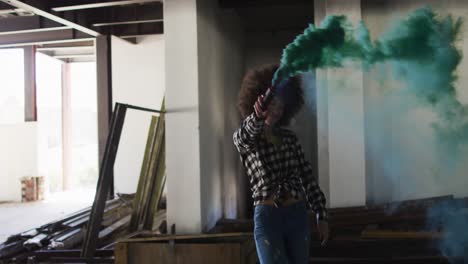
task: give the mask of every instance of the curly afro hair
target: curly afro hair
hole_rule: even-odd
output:
[[[268,64],[270,65],[265,65],[249,70],[244,76],[238,98],[238,108],[242,117],[245,118],[254,112],[254,104],[259,96],[265,93],[267,89],[271,86],[272,79],[275,72],[278,69],[279,65],[275,64]],[[300,77],[295,76],[290,78],[287,88],[285,87],[289,97],[293,103],[286,104],[284,110],[282,117],[278,122],[278,126],[287,126],[295,115],[300,110],[304,103],[303,90],[302,92]]]

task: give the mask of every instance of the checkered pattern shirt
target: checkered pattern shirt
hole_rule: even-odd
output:
[[[266,140],[263,134],[264,121],[260,119],[253,113],[244,120],[240,128],[236,130],[233,136],[234,143],[240,154],[241,160],[249,177],[255,206],[262,201],[272,198],[276,201],[281,202],[287,194],[297,199],[301,199],[305,197],[311,209],[318,215],[319,219],[327,219],[326,199],[318,184],[312,172],[311,164],[305,160],[302,148],[293,132],[286,129],[279,129],[278,132],[281,138],[281,145],[276,146]]]

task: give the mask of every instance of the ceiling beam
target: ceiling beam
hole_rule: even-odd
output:
[[[36,40],[32,39],[28,42],[28,41],[17,43],[19,42],[9,43],[1,43],[0,41],[0,48],[11,48],[36,45],[34,46],[36,46],[52,44],[57,44],[61,45],[68,44],[73,45],[73,43],[77,42],[90,41],[94,41],[94,38],[85,38],[73,39],[67,38],[61,39],[57,39],[49,38],[51,39],[40,40],[34,39]]]
[[[3,36],[13,35],[18,34],[39,33],[41,32],[56,31],[61,31],[73,28],[67,26],[63,26],[61,27],[42,28],[30,29],[29,29],[14,31],[6,31],[0,32],[0,43],[2,40]]]
[[[0,19],[0,32],[22,31],[25,30],[35,30],[51,28],[63,27],[63,25],[54,21],[49,20],[44,18],[40,16],[33,15],[31,16],[13,16]]]
[[[94,56],[95,52],[95,50],[94,45],[93,47],[89,47],[85,49],[67,48],[69,49],[55,49],[45,48],[47,49],[41,48],[37,48],[37,51],[48,55],[59,59],[68,58],[77,58]]]
[[[70,42],[58,43],[54,43],[42,44],[41,47],[46,48],[76,48],[83,47],[87,48],[88,47],[92,47],[94,48],[95,43],[94,38],[90,38],[92,39],[76,39]]]
[[[81,25],[65,19],[61,17],[52,10],[47,10],[44,5],[44,1],[34,0],[23,1],[17,0],[0,0],[3,2],[13,6],[17,8],[22,9],[28,12],[31,12],[38,15],[54,21],[63,25],[68,26],[84,33],[95,37],[101,35],[99,32],[93,30],[88,28]]]
[[[219,0],[219,5],[223,8],[241,8],[260,7],[283,6],[302,4],[313,4],[313,1],[309,0],[286,0],[288,1],[282,0],[228,0]]]
[[[3,34],[9,32],[5,32],[0,35],[0,45],[15,44],[27,43],[34,42],[53,41],[67,39],[74,39],[74,34],[73,29],[65,28],[67,29],[60,28],[50,31],[40,31],[32,32],[28,31],[25,33],[17,32],[10,34]]]
[[[106,32],[110,35],[114,35],[123,39],[122,36],[130,36],[134,37],[140,35],[159,34],[163,34],[164,30],[163,22],[158,22],[156,23],[131,24],[123,25],[114,25],[110,26],[102,27],[102,32]]]
[[[90,9],[108,7],[115,6],[119,6],[135,4],[141,4],[153,2],[162,2],[162,0],[125,0],[121,1],[116,1],[95,3],[78,5],[66,6],[56,7],[52,8],[53,11],[58,12],[70,11],[77,10]]]
[[[15,8],[11,9],[4,9],[0,10],[0,15],[11,14],[17,13],[24,12],[24,10]]]
[[[57,59],[71,59],[86,58],[90,58],[95,59],[95,54],[70,54],[66,55],[53,55],[51,56]]]
[[[40,28],[41,24],[41,17],[39,16],[15,16],[13,17],[9,17],[0,19],[0,32],[9,31],[13,31],[29,29]]]
[[[58,47],[39,47],[38,46],[37,51],[44,52],[68,52],[86,50],[94,50],[94,45],[90,45],[92,46],[76,46]]]
[[[116,22],[100,23],[96,23],[91,26],[95,27],[100,27],[107,26],[120,25],[139,24],[152,23],[156,23],[163,22],[163,19],[153,19],[149,20],[145,20],[127,21]]]
[[[134,5],[116,6],[98,9],[92,9],[80,10],[68,11],[60,13],[62,17],[66,18],[79,17],[85,17],[88,26],[97,23],[115,22],[126,21],[142,20],[161,19],[163,18],[163,3],[156,2],[152,3]]]

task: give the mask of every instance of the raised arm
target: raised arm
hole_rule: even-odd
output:
[[[256,140],[261,133],[265,122],[265,118],[267,114],[264,103],[264,96],[262,95],[258,97],[258,98],[253,107],[254,108],[254,112],[245,118],[242,123],[240,128],[236,130],[233,136],[233,140],[235,145],[240,153],[244,153],[254,147]]]
[[[236,147],[240,153],[243,153],[250,150],[254,145],[256,140],[261,133],[264,125],[264,119],[258,118],[255,113],[253,113],[243,120],[241,127],[236,130],[233,136],[233,140]]]

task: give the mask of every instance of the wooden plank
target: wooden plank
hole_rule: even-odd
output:
[[[167,217],[166,216],[166,210],[158,210],[154,215],[153,225],[151,229],[151,231],[161,231],[159,228],[164,221],[165,221]],[[165,233],[167,232],[163,232],[163,234]]]
[[[142,213],[143,207],[143,198],[149,175],[149,162],[152,156],[156,139],[156,129],[159,121],[159,117],[153,116],[151,120],[150,126],[147,139],[143,161],[141,170],[140,171],[140,175],[133,207],[133,211],[129,227],[129,232],[136,232],[139,228],[140,218]]]
[[[377,263],[382,264],[394,263],[403,264],[431,264],[435,263],[440,264],[453,264],[458,263],[462,264],[464,262],[458,258],[448,258],[440,256],[417,256],[411,257],[405,257],[383,258],[337,258],[333,257],[321,258],[309,258],[310,263],[327,264],[336,264],[340,263],[347,264],[373,264]]]
[[[92,258],[96,249],[97,240],[102,221],[105,203],[106,203],[112,182],[112,172],[114,165],[121,134],[126,113],[127,107],[118,103],[117,102],[111,122],[111,127],[108,139],[106,145],[105,153],[100,171],[96,193],[86,234],[82,249],[82,253],[81,257]]]
[[[161,199],[165,181],[165,115],[161,112],[159,116],[153,116],[151,122],[142,166],[137,191],[137,200],[135,198],[134,209],[130,226],[128,231],[133,232],[142,228],[148,230],[153,230],[153,221],[155,212]],[[164,112],[164,100],[161,111]]]
[[[160,242],[172,240],[178,241],[176,240],[207,239],[205,240],[213,239],[226,238],[224,239],[236,238],[240,238],[244,237],[247,238],[251,238],[253,237],[253,233],[246,233],[241,232],[237,233],[232,233],[210,234],[187,235],[170,235],[154,237],[139,238],[135,238],[127,239],[119,241],[120,242],[129,242],[127,243],[134,242]]]
[[[142,226],[146,222],[148,217],[153,217],[153,215],[149,216],[151,200],[154,195],[154,184],[156,180],[157,174],[154,172],[157,172],[157,166],[158,158],[160,154],[162,146],[164,142],[164,134],[162,129],[164,126],[164,122],[162,114],[161,116],[157,117],[158,122],[157,123],[155,133],[155,139],[153,147],[150,155],[149,162],[147,182],[145,183],[143,196],[142,197],[142,209],[141,214],[139,219]],[[152,225],[147,228],[143,226],[144,229],[152,229]]]
[[[127,243],[117,243],[115,246],[114,253],[115,251],[115,264],[128,264],[128,250]]]
[[[150,195],[147,208],[145,217],[143,220],[143,228],[148,230],[152,230],[153,224],[154,214],[160,202],[165,182],[165,115],[161,114],[159,118],[159,123],[157,129],[157,135],[158,143],[156,151],[154,152],[156,155],[153,160],[150,173],[153,175],[149,184],[151,184]]]
[[[255,264],[258,262],[258,258],[256,250],[256,247],[254,239],[248,239],[248,240],[243,243],[242,242],[241,251],[241,259],[243,262],[241,263],[250,264]]]
[[[225,264],[238,264],[242,263],[240,257],[240,249],[241,245],[239,243],[235,244],[231,243],[221,244],[176,244],[173,249],[169,244],[143,243],[132,243],[128,245],[128,264],[152,264],[156,263],[179,264],[193,263],[216,264],[222,263]]]
[[[379,230],[364,230],[361,234],[361,238],[368,239],[443,239],[448,235],[443,232],[431,232],[421,231],[417,232],[405,231],[399,231]]]

